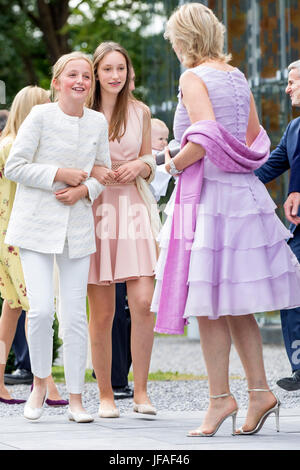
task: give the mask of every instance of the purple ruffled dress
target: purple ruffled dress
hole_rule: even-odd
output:
[[[225,315],[241,315],[296,307],[300,305],[300,269],[298,261],[285,241],[292,236],[274,212],[276,207],[265,187],[253,173],[231,173],[223,171],[211,162],[208,158],[204,156],[204,177],[189,268],[188,283],[188,294],[183,317],[196,316],[206,316],[213,320]],[[250,102],[250,90],[244,75],[237,69],[227,72],[204,66],[189,69],[203,80],[207,88],[217,121],[229,132],[239,140],[245,144]],[[160,254],[156,269],[156,285],[151,310],[157,313],[162,292],[161,288],[171,229],[176,187],[166,209],[168,217],[159,235]],[[191,124],[179,93],[179,100],[174,119],[174,133],[176,140],[181,141],[184,132]]]

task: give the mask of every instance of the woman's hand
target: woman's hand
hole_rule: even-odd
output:
[[[145,163],[138,159],[131,162],[126,163],[122,165],[115,171],[116,181],[119,183],[126,183],[133,182],[136,178],[143,171]]]
[[[54,179],[55,182],[62,182],[67,184],[67,185],[76,187],[86,180],[88,176],[88,173],[80,169],[72,168],[59,168],[56,173],[56,175]]]
[[[91,176],[95,178],[103,185],[104,185],[115,182],[115,172],[105,167],[99,166],[100,165],[95,165],[92,170],[91,175]]]
[[[66,205],[73,205],[79,200],[83,198],[88,196],[88,190],[87,186],[80,184],[82,185],[80,185],[76,187],[70,187],[60,190],[55,193],[56,199]]]

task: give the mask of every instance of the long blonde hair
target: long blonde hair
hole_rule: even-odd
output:
[[[136,101],[130,90],[131,71],[133,67],[129,56],[127,52],[120,44],[110,41],[108,42],[102,42],[96,49],[94,53],[93,64],[95,77],[97,77],[97,70],[99,64],[105,56],[107,54],[111,52],[118,52],[122,54],[125,59],[127,68],[127,74],[125,83],[122,89],[118,94],[117,99],[110,122],[109,129],[109,139],[111,140],[120,139],[124,134],[126,130],[128,107],[130,101]],[[101,89],[99,80],[96,80],[95,92],[93,98],[90,103],[90,107],[95,110],[99,111],[101,107]]]
[[[91,99],[94,94],[95,84],[95,78],[93,72],[93,63],[91,59],[85,54],[79,51],[75,51],[70,53],[62,55],[57,61],[52,68],[51,90],[51,94],[53,101],[58,101],[58,94],[54,86],[53,82],[58,79],[61,74],[68,63],[73,60],[78,60],[82,59],[86,61],[89,65],[91,69],[91,87],[86,101],[89,103]]]
[[[170,40],[171,44],[178,48],[183,65],[189,68],[197,65],[207,60],[218,60],[227,62],[231,59],[231,55],[223,53],[224,41],[225,27],[214,14],[212,10],[200,3],[187,3],[176,9],[167,22],[164,37]]]
[[[18,92],[13,101],[11,107],[7,122],[1,134],[1,140],[5,137],[10,135],[14,140],[22,123],[27,116],[31,110],[34,105],[43,104],[49,101],[49,92],[37,86],[27,86]]]

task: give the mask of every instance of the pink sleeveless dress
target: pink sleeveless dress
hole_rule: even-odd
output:
[[[245,173],[234,173],[226,172],[215,166],[205,155],[204,160],[204,177],[189,268],[188,285],[188,294],[183,317],[196,316],[205,316],[211,319],[216,319],[224,315],[241,315],[296,307],[300,305],[300,295],[299,286],[300,278],[299,263],[285,240],[292,236],[274,212],[276,207],[267,190],[253,172]],[[237,139],[245,144],[250,105],[250,90],[243,73],[236,68],[229,72],[218,70],[205,66],[199,66],[189,70],[204,81],[212,104],[216,120]],[[164,294],[161,288],[171,228],[176,187],[167,208],[168,217],[159,235],[160,253],[156,269],[156,283],[151,310],[157,313],[159,305],[160,296]],[[182,102],[180,94],[174,120],[174,133],[176,140],[181,141],[184,131],[191,125],[187,111]]]
[[[104,285],[138,278],[144,276],[153,276],[157,257],[156,244],[151,231],[150,220],[146,206],[139,193],[135,182],[128,184],[112,184],[107,186],[98,198],[94,201],[93,210],[95,224],[96,246],[96,252],[91,255],[89,278],[88,284]],[[123,164],[138,158],[142,143],[143,123],[143,107],[137,103],[129,106],[128,118],[126,132],[120,140],[110,141],[110,152],[112,164],[112,170]]]

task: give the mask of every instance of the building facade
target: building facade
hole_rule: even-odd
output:
[[[273,148],[277,145],[289,121],[300,114],[298,110],[292,109],[288,98],[285,93],[285,89],[287,82],[287,66],[292,62],[300,58],[300,0],[204,0],[199,2],[204,4],[213,10],[216,15],[226,26],[225,49],[232,53],[232,65],[241,69],[247,78],[255,99],[260,118],[270,137]],[[154,62],[153,75],[148,82],[154,91],[149,103],[154,114],[164,119],[170,127],[174,113],[180,69],[176,63],[176,59],[173,53],[169,54],[169,45],[160,46],[160,53],[164,59]],[[279,207],[279,215],[282,216],[282,203],[285,199],[288,181],[288,174],[268,186],[269,191]],[[178,5],[189,2],[182,0],[177,1],[165,0],[164,4],[167,15]],[[161,69],[165,69],[163,80],[154,79],[159,61]],[[157,101],[154,82],[162,93]],[[153,2],[154,10],[157,3]]]

